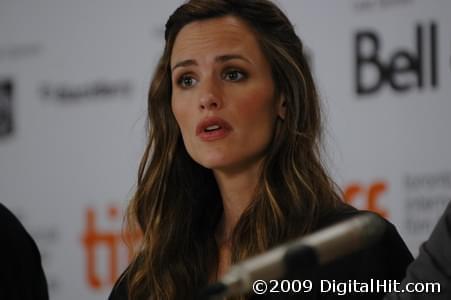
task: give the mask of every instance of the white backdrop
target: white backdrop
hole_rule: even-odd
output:
[[[52,300],[105,299],[115,278],[127,263],[127,252],[119,238],[123,210],[133,190],[139,159],[145,143],[144,127],[148,82],[163,45],[163,24],[181,1],[55,0],[2,0],[0,4],[0,201],[17,214],[36,240],[41,251]],[[451,19],[451,0],[351,0],[347,1],[287,0],[278,2],[291,19],[308,50],[327,116],[327,150],[331,172],[344,191],[349,202],[360,208],[378,211],[395,223],[414,255],[451,197],[451,120],[448,116],[451,111]]]

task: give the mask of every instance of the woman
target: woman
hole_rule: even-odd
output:
[[[137,223],[143,234],[142,245],[135,259],[112,292],[111,299],[192,299],[201,288],[222,276],[233,263],[265,251],[274,246],[353,215],[357,212],[342,203],[334,185],[324,170],[319,158],[319,145],[321,126],[319,102],[312,76],[302,51],[302,44],[286,16],[271,2],[264,0],[245,1],[239,0],[193,0],[179,7],[167,21],[165,35],[166,45],[150,87],[148,102],[149,142],[140,166],[137,189],[129,207],[129,224]],[[394,247],[402,248],[403,256],[397,265],[402,273],[411,256],[396,233]]]

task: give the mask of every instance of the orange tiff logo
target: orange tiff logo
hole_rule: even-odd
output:
[[[85,210],[85,219],[86,225],[84,233],[81,240],[85,250],[86,258],[86,279],[91,288],[98,289],[104,287],[108,287],[114,284],[119,275],[121,262],[130,262],[133,254],[133,248],[126,245],[136,245],[139,241],[142,235],[138,232],[132,233],[122,233],[121,230],[99,230],[97,225],[97,213],[91,207]],[[111,221],[120,221],[121,217],[116,207],[110,206],[107,212],[108,219]],[[99,266],[103,262],[107,269],[99,273]],[[98,249],[106,249],[106,255],[98,255]]]
[[[344,190],[344,197],[346,202],[350,204],[355,204],[356,200],[361,199],[363,200],[363,205],[362,209],[365,209],[377,213],[386,219],[388,216],[388,212],[383,208],[379,206],[379,200],[383,193],[387,192],[387,183],[384,181],[376,181],[366,185],[359,183],[352,183],[346,186]]]

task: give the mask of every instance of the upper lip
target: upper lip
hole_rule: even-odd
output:
[[[207,117],[201,120],[198,124],[196,128],[196,134],[198,135],[204,132],[206,128],[211,126],[216,125],[220,126],[223,129],[229,130],[232,128],[230,124],[220,117],[213,116],[211,117]]]

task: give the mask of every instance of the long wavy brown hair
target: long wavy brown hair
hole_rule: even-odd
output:
[[[326,173],[320,159],[321,121],[319,100],[309,67],[303,53],[303,45],[289,20],[279,8],[268,0],[191,0],[179,7],[170,17],[166,25],[164,51],[151,82],[148,97],[148,143],[139,168],[137,187],[128,209],[128,224],[137,224],[143,234],[142,243],[126,274],[129,299],[192,299],[200,289],[208,283],[209,276],[218,269],[218,247],[215,237],[215,232],[223,210],[221,197],[212,172],[193,161],[185,149],[178,126],[171,110],[171,81],[170,58],[175,39],[181,28],[190,22],[230,15],[240,18],[252,29],[266,58],[270,63],[277,96],[284,99],[287,107],[284,120],[278,120],[271,143],[265,156],[258,185],[251,203],[243,213],[232,234],[232,263],[262,252],[276,245],[312,231],[324,215],[334,210],[340,202],[336,186]]]

